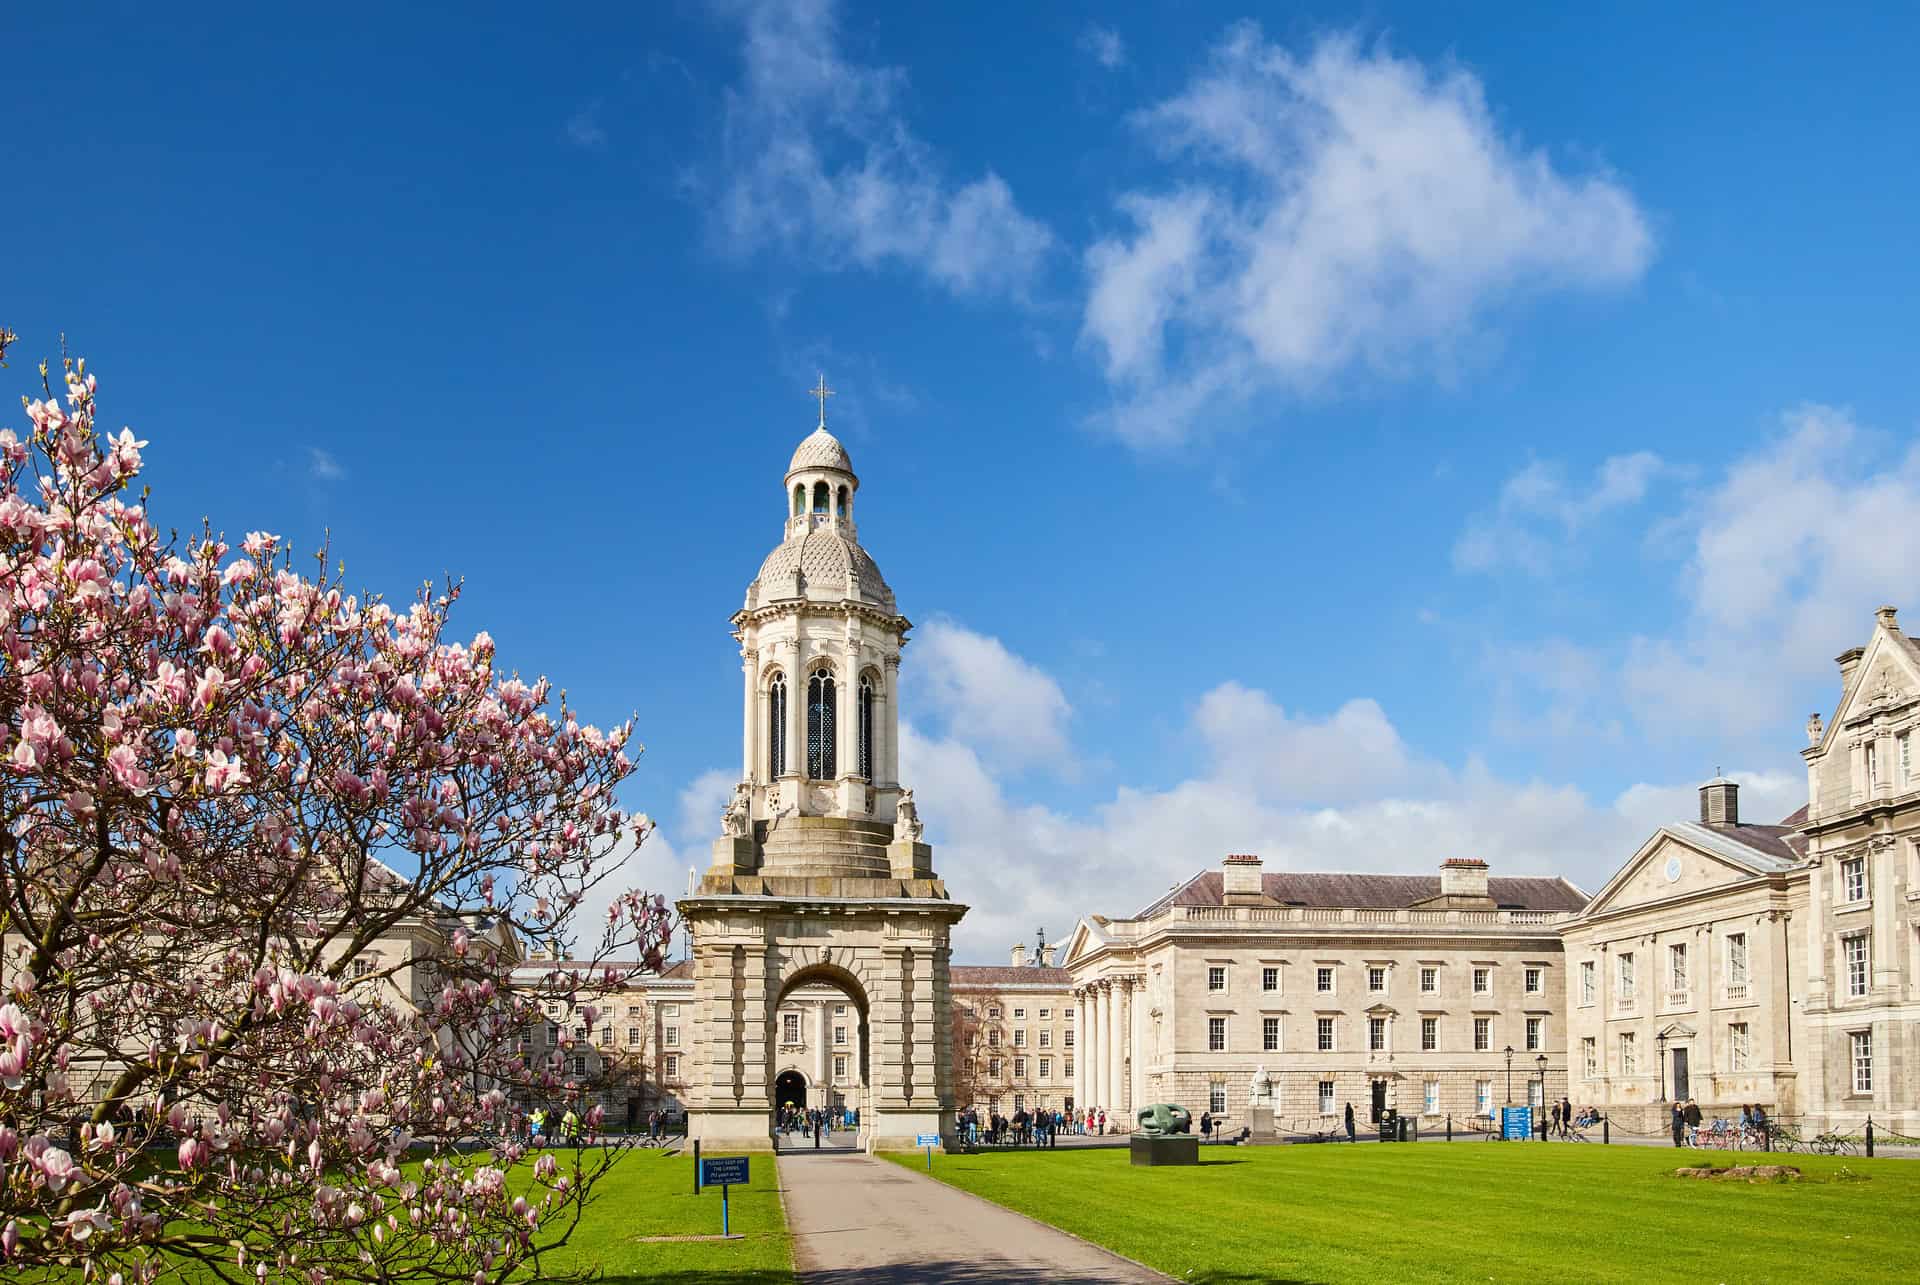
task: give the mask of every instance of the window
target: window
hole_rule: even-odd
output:
[[[1015,1007],[1012,1011],[1012,1015],[1014,1019],[1024,1019],[1026,1014],[1024,1007]]]
[[[998,1020],[1001,1016],[1001,1010],[999,1006],[995,1005],[988,1008],[988,1018],[992,1020]]]
[[[1544,1084],[1539,1080],[1529,1080],[1527,1087],[1527,1097],[1528,1105],[1538,1112],[1544,1107]]]
[[[1879,783],[1879,778],[1877,748],[1877,742],[1870,740],[1864,744],[1864,762],[1867,787],[1870,792],[1877,790]]]
[[[1068,1057],[1063,1059],[1063,1067],[1062,1072],[1063,1078],[1072,1079],[1075,1073],[1074,1066],[1074,1058]]]
[[[665,1077],[670,1080],[679,1078],[680,1055],[676,1053],[668,1053],[665,1058]]]
[[[807,735],[808,777],[814,780],[829,780],[836,776],[836,686],[832,671],[825,669],[814,671],[809,679],[807,690]]]
[[[1262,1046],[1264,1051],[1277,1051],[1280,1047],[1280,1018],[1270,1016],[1262,1018]]]
[[[1324,1116],[1332,1116],[1335,1112],[1335,1083],[1331,1081],[1319,1081],[1318,1089],[1319,1113]]]
[[[1382,1017],[1370,1017],[1368,1028],[1369,1051],[1385,1051],[1386,1045],[1386,1019]]]
[[[1025,1109],[1025,1094],[1014,1094],[1013,1105],[1016,1113]]]
[[[1043,1029],[1038,1032],[1038,1043],[1039,1047],[1044,1048],[1050,1047],[1051,1039],[1051,1031]]]
[[[799,1026],[799,1015],[795,1013],[782,1014],[782,1043],[790,1045],[800,1043]]]
[[[1845,859],[1841,863],[1841,870],[1843,897],[1844,902],[1849,904],[1866,901],[1868,896],[1867,867],[1866,858],[1862,856]]]
[[[998,1079],[1001,1074],[1002,1059],[996,1057],[989,1059],[989,1077]]]
[[[639,1028],[630,1026],[627,1030],[627,1047],[631,1049],[639,1048],[641,1043],[641,1032]]]
[[[1385,992],[1387,988],[1387,971],[1384,967],[1370,966],[1367,970],[1368,988],[1371,993],[1378,993]]]
[[[1438,989],[1438,967],[1424,966],[1420,970],[1420,992],[1425,993],[1436,993]]]
[[[1537,1017],[1527,1017],[1525,1031],[1525,1050],[1530,1051],[1538,1051],[1542,1049],[1543,1018]]]
[[[571,1060],[571,1075],[575,1077],[584,1077],[587,1073],[587,1061],[584,1055],[576,1055]]]
[[[1596,971],[1594,961],[1588,960],[1580,963],[1580,1001],[1583,1006],[1590,1006],[1595,1003],[1596,989]]]
[[[1208,991],[1213,992],[1223,992],[1226,988],[1226,968],[1222,966],[1210,966],[1208,970]]]
[[[1334,1050],[1335,1042],[1335,1019],[1331,1017],[1318,1017],[1316,1027],[1316,1045],[1318,1051],[1329,1052]]]
[[[835,1005],[834,1012],[834,1017],[844,1017],[846,1014],[846,1005]]]
[[[1216,1115],[1224,1113],[1226,1109],[1227,1086],[1225,1080],[1215,1079],[1209,1083],[1209,1110]]]
[[[1727,980],[1729,986],[1744,986],[1748,984],[1748,947],[1746,933],[1730,933],[1727,939]]]
[[[1433,1080],[1427,1080],[1424,1085],[1423,1104],[1423,1114],[1431,1116],[1440,1114],[1440,1086],[1438,1082]]]
[[[1277,992],[1280,988],[1280,969],[1276,967],[1263,967],[1262,972],[1262,990],[1266,992]]]
[[[1062,1010],[1062,1019],[1069,1023],[1075,1021],[1075,1010],[1070,1007]],[[1155,966],[1157,972],[1159,966]]]
[[[1635,989],[1635,975],[1634,956],[1630,951],[1617,956],[1617,992],[1620,999],[1625,1002],[1630,1002],[1634,999]]]
[[[520,1034],[518,1044],[519,1050],[523,1055],[530,1052],[532,1045],[532,1038],[533,1034],[531,1030],[523,1030]]]
[[[1027,1059],[1023,1057],[1015,1057],[1013,1060],[1013,1074],[1016,1079],[1024,1079],[1026,1076]]]
[[[863,675],[859,681],[857,699],[857,773],[869,781],[873,779],[874,689],[871,677]]]
[[[601,1027],[599,1042],[603,1047],[610,1047],[613,1043],[614,1037],[613,1032],[613,1028],[611,1024],[606,1024]]]
[[[1622,1033],[1619,1038],[1620,1067],[1622,1075],[1631,1075],[1637,1073],[1637,1051],[1635,1033]]]
[[[1676,943],[1669,946],[1669,961],[1670,989],[1677,991],[1684,991],[1688,989],[1687,947],[1684,943]]]
[[[664,1029],[663,1043],[670,1048],[677,1046],[679,1042],[679,1028],[675,1025],[666,1025]]]
[[[1332,993],[1334,989],[1334,968],[1322,966],[1316,969],[1316,990],[1321,993]]]
[[[573,1028],[573,1034],[572,1038],[575,1043],[585,1043],[587,1040],[587,1028],[583,1025],[579,1025]]]
[[[1001,1040],[1001,1032],[997,1029],[988,1031],[988,1043],[990,1048],[999,1048]]]
[[[1490,1116],[1492,1112],[1492,1080],[1481,1079],[1475,1081],[1475,1108],[1476,1114]]]
[[[1226,1029],[1227,1021],[1225,1017],[1208,1017],[1208,1051],[1224,1051],[1226,1047]]]
[[[1022,1048],[1026,1046],[1028,1032],[1024,1028],[1013,1031],[1013,1045],[1017,1048]]]
[[[1583,1076],[1589,1080],[1598,1076],[1597,1056],[1597,1041],[1595,1037],[1585,1037],[1582,1041]]]
[[[1745,1023],[1732,1023],[1729,1027],[1729,1047],[1731,1068],[1735,1070],[1745,1070],[1749,1067],[1750,1049],[1749,1026]]]
[[[820,481],[815,483],[813,497],[813,513],[824,515],[829,512],[830,496],[831,492],[826,482]]]
[[[545,1003],[544,1010],[547,1015],[553,1016],[558,1014],[558,1003],[551,1001]]]
[[[548,1037],[547,1041],[549,1046],[557,1046],[560,1042],[560,1029],[558,1025],[554,1024],[548,1024]]]
[[[777,777],[786,774],[787,722],[787,687],[784,675],[776,670],[770,680],[768,694],[769,723],[768,734],[770,776]]]
[[[1070,1049],[1075,1047],[1075,1033],[1073,1029],[1069,1028],[1063,1032],[1063,1047]]]
[[[833,1074],[836,1081],[844,1081],[847,1075],[848,1060],[846,1055],[838,1054],[833,1057]]]
[[[1422,1017],[1421,1022],[1421,1047],[1423,1051],[1437,1051],[1438,1041],[1437,1033],[1438,1025],[1438,1019],[1433,1017]]]
[[[1039,1019],[1043,1021],[1050,1020],[1052,1011],[1050,1008],[1041,1008],[1038,1012]]]
[[[662,1006],[661,1012],[664,1017],[677,1017],[678,1013],[678,1004],[667,1004]]]
[[[833,1029],[833,1043],[837,1046],[845,1046],[847,1043],[847,1028],[843,1025],[836,1025]]]
[[[1903,731],[1896,739],[1900,774],[1903,783],[1912,784],[1914,779],[1912,767],[1911,748],[1911,734]]]
[[[372,961],[364,958],[355,958],[352,964],[352,971],[355,978],[364,977],[372,973],[374,966]]]
[[[1536,994],[1541,993],[1543,986],[1543,969],[1536,967],[1529,967],[1524,970],[1524,991],[1529,994]]]
[[[1491,969],[1487,967],[1474,967],[1472,975],[1472,989],[1474,994],[1488,994],[1491,990]]]
[[[1871,1036],[1869,1031],[1851,1032],[1851,1061],[1853,1076],[1853,1092],[1860,1094],[1872,1093],[1873,1089],[1873,1070]]]
[[[627,1021],[632,1022],[640,1021],[641,1016],[640,1007],[636,1005],[632,1005],[627,1007]]]
[[[1038,1060],[1038,1073],[1041,1080],[1049,1079],[1051,1075],[1051,1059],[1043,1057]]]
[[[1491,1032],[1491,1019],[1484,1017],[1476,1017],[1473,1024],[1474,1034],[1474,1051],[1489,1051],[1492,1045]]]
[[[1864,933],[1843,938],[1848,996],[1861,997],[1867,995],[1869,972],[1869,951],[1868,938]]]

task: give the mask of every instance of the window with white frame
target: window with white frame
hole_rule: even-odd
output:
[[[1223,966],[1217,966],[1208,967],[1208,991],[1213,992],[1225,992],[1227,983],[1227,969]]]
[[[1002,1059],[995,1057],[989,1058],[989,1076],[996,1079],[1000,1077],[1002,1073]]]
[[[1038,1047],[1043,1048],[1047,1048],[1051,1046],[1051,1031],[1043,1029],[1038,1032]]]
[[[1637,1074],[1637,1047],[1635,1033],[1627,1032],[1619,1035],[1619,1051],[1621,1074],[1626,1075]]]
[[[1583,1006],[1590,1006],[1594,1004],[1596,996],[1596,967],[1594,961],[1588,960],[1580,962],[1580,1001]]]
[[[1039,1079],[1044,1080],[1051,1078],[1051,1068],[1052,1060],[1049,1058],[1043,1057],[1038,1059],[1038,1075]]]
[[[663,1028],[663,1044],[668,1047],[676,1047],[679,1043],[679,1027],[675,1025],[668,1025]]]
[[[1334,1051],[1335,1043],[1335,1018],[1327,1016],[1317,1017],[1316,1028],[1316,1046],[1318,1051],[1325,1052]]]
[[[1070,1028],[1063,1032],[1063,1047],[1071,1049],[1075,1047],[1075,1031]]]
[[[843,1081],[847,1078],[848,1058],[846,1054],[835,1054],[833,1060],[833,1074],[836,1081]]]
[[[1901,779],[1904,784],[1911,785],[1914,781],[1911,751],[1911,732],[1901,732],[1896,739],[1897,754]]]
[[[1368,1029],[1369,1051],[1386,1051],[1386,1041],[1387,1023],[1385,1017],[1369,1017]]]
[[[1864,746],[1864,763],[1867,786],[1870,792],[1877,790],[1879,779],[1877,745],[1876,741],[1868,740]]]
[[[1262,1018],[1262,1034],[1263,1050],[1268,1051],[1278,1051],[1280,1047],[1280,1018],[1272,1016]]]
[[[1429,1080],[1424,1083],[1423,1108],[1423,1114],[1431,1116],[1439,1114],[1440,1088],[1439,1081]]]
[[[791,1045],[799,1043],[800,1038],[799,1015],[795,1013],[782,1014],[782,1043]]]
[[[999,1020],[1001,1016],[1001,1008],[996,1005],[989,1005],[987,1012],[988,1020]]]
[[[1749,957],[1747,936],[1743,931],[1728,934],[1727,941],[1727,981],[1730,986],[1743,986],[1748,984]]]
[[[1025,1047],[1027,1042],[1027,1031],[1023,1028],[1014,1030],[1013,1035],[1013,1046],[1017,1048]]]
[[[571,1060],[571,1074],[575,1077],[581,1077],[587,1075],[587,1058],[582,1055],[576,1055]]]
[[[1729,1024],[1729,1049],[1731,1070],[1746,1070],[1750,1063],[1750,1041],[1748,1024],[1743,1022]]]
[[[1686,991],[1688,986],[1687,947],[1685,943],[1675,943],[1668,946],[1669,966],[1669,988],[1675,991]]]
[[[1421,1047],[1423,1051],[1436,1051],[1438,1046],[1438,1038],[1437,1034],[1438,1022],[1437,1017],[1422,1017],[1421,1022]]]
[[[1420,992],[1430,994],[1438,991],[1438,968],[1433,966],[1422,966],[1419,972]]]
[[[560,1027],[555,1024],[549,1024],[547,1028],[548,1033],[548,1037],[547,1041],[549,1046],[557,1046],[560,1042]]]
[[[1387,989],[1387,968],[1379,966],[1370,966],[1367,970],[1368,988],[1371,993],[1384,993]]]
[[[1025,1011],[1024,1007],[1015,1007],[1012,1011],[1013,1018],[1017,1020],[1025,1018]]]
[[[1597,1055],[1597,1041],[1595,1037],[1583,1037],[1582,1042],[1582,1061],[1584,1078],[1591,1079],[1596,1078],[1598,1074]]]
[[[1473,1019],[1474,1045],[1475,1051],[1489,1051],[1492,1046],[1492,1019],[1484,1017],[1477,1017]]]
[[[572,1037],[574,1042],[584,1044],[587,1040],[588,1031],[585,1025],[578,1025],[574,1027]]]
[[[1524,988],[1526,994],[1540,994],[1543,989],[1543,969],[1539,967],[1527,967],[1524,971]]]
[[[1527,1086],[1527,1097],[1528,1105],[1538,1112],[1544,1107],[1544,1084],[1539,1080],[1529,1080]]]
[[[1280,968],[1272,966],[1262,968],[1262,990],[1266,992],[1277,992],[1280,988]]]
[[[680,1073],[680,1053],[670,1053],[665,1056],[664,1075],[667,1080],[678,1080]]]
[[[1017,1079],[1025,1079],[1027,1072],[1027,1058],[1018,1056],[1013,1059],[1013,1076]]]
[[[1474,994],[1487,994],[1491,992],[1491,969],[1487,967],[1474,967],[1472,974],[1472,990]]]
[[[996,1048],[1000,1046],[1001,1040],[1001,1031],[997,1029],[991,1029],[988,1033],[988,1044],[990,1048]]]
[[[636,1005],[627,1007],[627,1020],[630,1022],[635,1022],[640,1020],[640,1008]]]
[[[1208,1051],[1222,1051],[1226,1050],[1227,1026],[1227,1019],[1222,1016],[1208,1017]]]
[[[602,1047],[611,1047],[614,1040],[613,1027],[610,1023],[603,1025],[600,1029],[599,1042]]]
[[[1863,855],[1845,859],[1841,863],[1841,879],[1843,902],[1849,904],[1862,902],[1868,899],[1868,879],[1867,860]]]
[[[1318,1093],[1319,1113],[1324,1116],[1332,1116],[1335,1112],[1335,1081],[1318,1081]]]
[[[1064,1078],[1071,1079],[1075,1073],[1075,1063],[1073,1057],[1067,1057],[1063,1059],[1063,1069],[1062,1073]]]
[[[1525,1050],[1530,1051],[1540,1051],[1543,1046],[1543,1029],[1544,1019],[1536,1016],[1526,1017],[1525,1036]]]
[[[1857,1094],[1867,1094],[1873,1092],[1873,1065],[1871,1031],[1859,1031],[1850,1033],[1853,1092]]]
[[[663,1017],[677,1017],[678,1013],[678,1004],[666,1004],[661,1007],[661,1013]]]
[[[1480,1079],[1475,1081],[1475,1114],[1491,1116],[1492,1111],[1492,1081],[1488,1079]]]
[[[642,1031],[636,1027],[628,1027],[626,1033],[627,1037],[626,1041],[628,1049],[640,1048]]]
[[[1041,1008],[1038,1012],[1038,1018],[1043,1021],[1051,1019],[1051,1008]]]
[[[1623,952],[1617,956],[1617,984],[1616,988],[1618,996],[1623,1002],[1631,1002],[1634,998],[1636,981],[1634,956],[1632,952]]]
[[[1209,1082],[1209,1111],[1216,1115],[1224,1113],[1226,1109],[1227,1093],[1227,1085],[1225,1080],[1215,1079]]]
[[[1327,966],[1321,966],[1316,968],[1316,988],[1319,993],[1331,993],[1335,990],[1334,981],[1334,968]]]
[[[847,1027],[844,1025],[836,1025],[833,1029],[833,1043],[837,1046],[845,1046],[847,1043]]]
[[[1848,996],[1861,997],[1867,995],[1869,974],[1869,937],[1864,933],[1843,937],[1843,945]]]

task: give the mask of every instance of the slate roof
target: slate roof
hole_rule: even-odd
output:
[[[1262,873],[1262,888],[1265,895],[1283,904],[1320,908],[1404,908],[1441,895],[1440,876],[1295,872],[1287,871]],[[1497,877],[1489,877],[1489,894],[1499,908],[1545,911],[1577,911],[1586,904],[1587,895],[1561,877]],[[1134,918],[1147,918],[1169,905],[1190,906],[1224,905],[1222,871],[1210,868],[1139,912]]]
[[[1781,828],[1795,829],[1805,824],[1808,818],[1809,806],[1803,804],[1800,808],[1782,820],[1779,824]]]
[[[1789,840],[1793,833],[1788,827],[1756,825],[1716,826],[1689,821],[1667,823],[1661,829],[1694,846],[1727,858],[1762,873],[1779,873],[1800,863],[1804,851]]]
[[[950,969],[950,984],[954,986],[988,987],[1012,984],[1053,985],[1064,989],[1070,984],[1068,971],[1059,967],[952,965]]]

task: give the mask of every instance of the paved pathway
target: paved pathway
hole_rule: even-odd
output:
[[[1002,1282],[1147,1283],[1162,1285],[1169,1279],[1051,1228],[886,1161],[855,1154],[814,1154],[782,1153],[779,1171],[799,1276],[804,1285],[997,1285]]]

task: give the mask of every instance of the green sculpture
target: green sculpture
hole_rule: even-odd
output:
[[[1151,1105],[1139,1111],[1136,1132],[1147,1135],[1191,1134],[1192,1118],[1190,1112],[1181,1106],[1163,1103]]]

